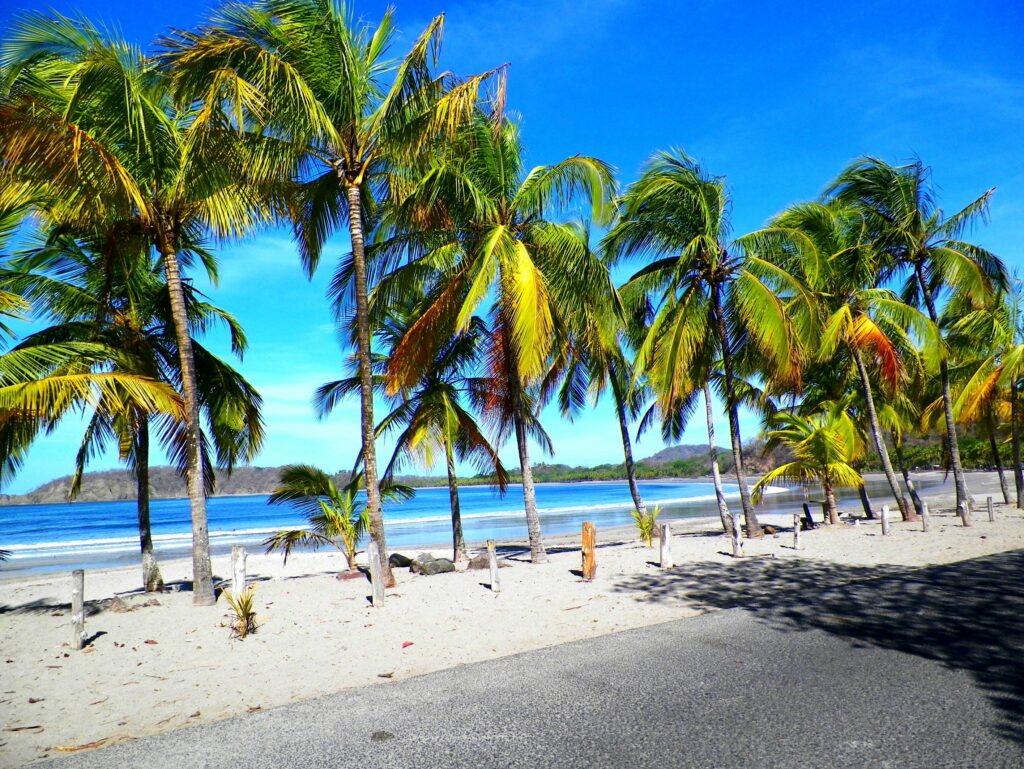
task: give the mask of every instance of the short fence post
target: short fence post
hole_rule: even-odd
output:
[[[83,649],[85,634],[84,591],[84,570],[79,569],[72,572],[72,586],[71,617],[73,633],[71,648],[77,650]]]
[[[367,555],[372,586],[372,606],[377,607],[382,606],[384,601],[384,585],[380,560],[380,553],[379,548],[376,542],[372,541],[368,544],[367,551]]]
[[[490,588],[493,593],[500,593],[499,568],[496,553],[496,545],[494,540],[487,540],[487,547],[490,575]]]
[[[921,515],[922,529],[923,532],[928,532],[930,529],[930,515],[927,503],[922,503]]]
[[[793,539],[793,546],[794,550],[800,550],[800,544],[801,524],[800,515],[798,512],[793,514],[793,522],[794,526]]]
[[[881,518],[882,534],[885,536],[890,534],[889,519],[889,514],[890,510],[888,505],[883,505],[881,509]]]
[[[739,558],[743,556],[743,546],[741,534],[740,515],[738,512],[733,512],[731,516],[732,529],[731,544],[732,542],[733,557]]]
[[[670,568],[674,567],[674,563],[671,550],[671,531],[669,523],[662,523],[660,543],[660,564],[662,568]]]
[[[245,589],[246,583],[246,566],[247,552],[244,546],[236,545],[232,547],[231,561],[232,565],[232,595],[237,598],[242,594]]]
[[[805,501],[802,505],[804,513],[808,528],[811,529],[815,528],[815,523],[812,517],[809,504]]]
[[[995,516],[993,504],[993,499],[990,495],[987,498],[987,510],[989,522],[995,522]]]
[[[596,574],[597,567],[595,554],[596,534],[596,526],[591,522],[584,522],[582,525],[582,571],[583,579],[587,581],[593,580]]]

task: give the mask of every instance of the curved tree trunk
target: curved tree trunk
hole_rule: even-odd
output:
[[[545,549],[543,545],[539,515],[537,507],[535,490],[529,456],[526,431],[521,419],[517,414],[514,421],[520,463],[525,512],[527,521],[528,536],[531,553],[531,561],[536,564],[546,562],[547,558]]]
[[[641,515],[647,514],[638,486],[635,473],[635,467],[623,395],[616,376],[617,372],[613,370],[610,374],[609,379],[611,387],[622,439],[627,480],[636,511]]]
[[[469,561],[464,538],[462,524],[458,486],[453,453],[448,438],[443,439],[446,458],[451,511],[453,543],[453,560],[457,565]]]
[[[866,403],[872,437],[888,483],[904,521],[914,521],[918,519],[917,514],[910,510],[902,493],[891,462],[878,419],[869,378],[860,350],[853,345],[850,345],[857,367]]]
[[[1024,509],[1024,469],[1021,462],[1021,438],[1020,433],[1018,391],[1016,382],[1011,382],[1011,451],[1016,494],[1016,504],[1019,509]]]
[[[964,526],[972,526],[971,519],[970,499],[961,462],[956,433],[952,404],[948,366],[947,360],[943,357],[940,361],[940,378],[948,444],[955,483],[957,511]],[[933,298],[929,289],[922,265],[919,263],[915,265],[916,276],[932,322],[937,326],[939,321]]]
[[[143,586],[145,592],[163,591],[164,584],[154,550],[152,537],[150,516],[149,449],[150,442],[148,417],[142,413],[138,418],[135,453],[135,470],[137,486],[137,509],[142,565]]]
[[[1004,503],[1010,505],[1011,501],[1007,480],[1001,460],[995,429],[994,421],[991,414],[987,425],[989,436],[989,441],[992,460],[997,471]]]
[[[894,449],[900,469],[914,505],[915,510],[919,516],[923,514],[923,503],[919,495],[913,482],[899,442],[895,436],[891,436],[894,442]]]
[[[180,363],[187,435],[187,463],[186,480],[190,503],[193,546],[193,604],[200,606],[213,605],[216,601],[212,578],[212,568],[210,560],[204,472],[201,451],[202,438],[193,349],[187,319],[187,313],[179,263],[169,223],[162,226],[159,245],[165,272]]]
[[[371,359],[371,336],[368,309],[368,293],[363,230],[362,226],[360,188],[356,185],[347,185],[349,227],[353,257],[353,275],[355,284],[358,370],[360,381],[361,427],[365,491],[367,496],[367,511],[371,538],[377,544],[384,587],[395,587],[395,578],[390,566],[383,520],[377,465],[373,411],[373,389]]]
[[[735,474],[738,482],[741,504],[748,538],[759,538],[765,536],[755,514],[745,473],[732,365],[732,353],[727,329],[724,319],[724,311],[718,286],[714,284],[711,288],[713,313],[720,340],[726,391],[726,408],[728,415]]]
[[[825,506],[828,518],[830,524],[837,525],[841,523],[838,512],[833,487],[830,479],[826,477],[821,480],[822,482],[825,499]]]
[[[710,385],[705,383],[703,391],[706,408],[706,415],[710,463],[717,504],[721,523],[726,534],[731,532],[731,520],[722,484],[718,461]]]

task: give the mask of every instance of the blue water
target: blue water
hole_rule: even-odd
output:
[[[0,507],[0,548],[12,551],[12,558],[0,567],[5,572],[84,568],[132,563],[139,557],[135,501]],[[547,535],[576,531],[583,520],[593,520],[599,528],[630,523],[631,498],[625,482],[596,482],[592,483],[538,484],[536,488],[543,530]],[[286,505],[267,505],[267,496],[215,497],[207,502],[212,553],[229,552],[232,545],[240,544],[259,551],[261,541],[276,529],[301,527],[305,520]],[[451,542],[449,495],[446,487],[418,489],[413,500],[385,505],[384,517],[389,547],[396,548]],[[481,543],[487,539],[526,538],[521,487],[512,485],[503,498],[488,487],[469,486],[459,489],[464,531],[468,543]],[[190,512],[186,499],[153,500],[150,511],[158,558],[182,557],[190,552]],[[640,483],[641,492],[648,505],[661,505],[677,515],[704,515],[713,514],[713,488],[711,483],[660,481]],[[726,485],[727,494],[734,495],[736,487]]]

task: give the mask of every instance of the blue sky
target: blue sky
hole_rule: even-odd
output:
[[[1002,256],[1012,269],[1022,267],[1024,202],[1024,5],[1012,2],[901,2],[739,4],[719,2],[571,1],[397,2],[397,22],[408,40],[435,14],[447,12],[443,66],[465,75],[509,62],[509,107],[521,114],[530,164],[553,162],[576,152],[598,156],[616,166],[623,184],[634,179],[643,160],[656,149],[680,146],[730,182],[736,235],[756,228],[789,203],[814,197],[849,160],[867,152],[895,162],[917,155],[932,166],[944,208],[955,210],[988,188],[997,187],[990,224],[973,237]],[[316,386],[340,375],[342,356],[324,294],[333,259],[348,248],[339,238],[312,283],[303,277],[287,231],[266,233],[221,250],[221,283],[210,292],[214,300],[240,317],[252,343],[241,369],[264,395],[269,439],[258,465],[311,461],[332,470],[349,467],[358,447],[357,404],[353,401],[323,423],[313,417],[309,399]],[[211,4],[204,1],[57,0],[41,3],[6,0],[0,10],[0,30],[17,10],[54,8],[65,13],[80,12],[121,29],[126,37],[144,44],[169,27],[194,25]],[[621,461],[621,445],[610,404],[604,403],[569,425],[552,410],[544,419],[556,446],[554,461],[578,464]],[[39,443],[10,491],[24,491],[71,469],[78,427],[69,424]],[[385,3],[363,2],[354,5],[356,13],[371,21],[380,17]],[[662,447],[660,438],[652,432],[635,449],[643,457]],[[683,442],[706,441],[703,420],[694,419]],[[758,432],[756,419],[744,417],[745,438]],[[116,465],[113,455],[95,462],[95,468]],[[514,445],[502,453],[515,466]],[[717,434],[727,436],[723,414]]]

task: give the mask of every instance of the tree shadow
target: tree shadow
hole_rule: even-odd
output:
[[[705,608],[744,608],[760,621],[785,630],[817,629],[854,641],[938,661],[948,668],[968,671],[1004,718],[995,728],[1002,736],[1024,743],[1024,549],[944,566],[917,568],[890,566],[861,567],[801,559],[757,559],[720,563],[706,562],[682,565],[659,573],[623,577],[614,587],[615,591],[633,594],[641,601],[687,600]]]

